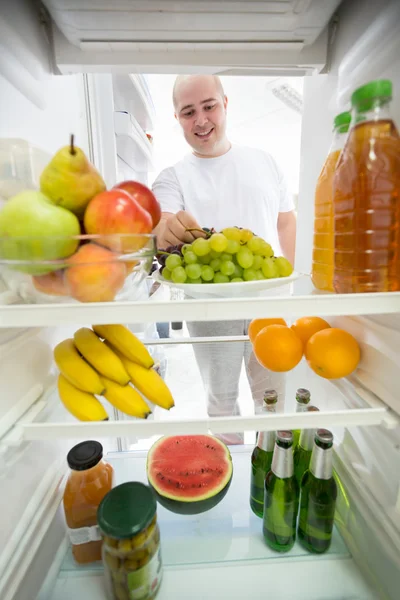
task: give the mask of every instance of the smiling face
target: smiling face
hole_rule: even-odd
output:
[[[227,99],[223,92],[222,86],[218,78],[211,75],[194,75],[190,76],[178,77],[174,87],[174,97],[175,115],[181,126],[186,140],[197,156],[211,158],[224,154],[230,149],[230,144],[226,136],[226,115]]]

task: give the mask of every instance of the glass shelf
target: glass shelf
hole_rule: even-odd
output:
[[[346,558],[350,556],[344,541],[335,528],[330,550],[322,555],[309,554],[297,541],[292,551],[284,555],[273,551],[265,544],[262,534],[262,520],[252,513],[249,504],[250,458],[252,447],[231,447],[234,469],[234,473],[231,486],[225,498],[215,507],[206,513],[190,516],[175,515],[158,504],[157,511],[160,528],[162,554],[165,567],[175,568],[211,565],[224,565],[256,563],[262,561],[303,560],[317,561],[329,558]],[[146,482],[146,456],[142,453],[111,454],[107,458],[115,470],[117,484],[133,480]],[[97,571],[102,571],[101,563],[87,566],[75,566],[70,547],[62,563],[61,572],[83,573]]]
[[[326,316],[387,314],[400,313],[400,292],[365,294],[338,294],[320,293],[314,289],[308,276],[304,276],[292,284],[279,288],[279,295],[273,290],[257,297],[245,298],[227,298],[181,299],[166,301],[157,301],[157,293],[149,299],[142,301],[128,302],[57,304],[33,304],[0,306],[0,328],[54,326],[72,324],[85,324],[95,322],[99,324],[118,323],[128,324],[167,321],[212,321],[246,319],[269,317],[297,317],[313,315]]]

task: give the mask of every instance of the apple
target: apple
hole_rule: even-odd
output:
[[[127,180],[116,185],[113,189],[121,189],[129,193],[151,216],[153,224],[153,229],[157,226],[161,218],[161,207],[153,193],[148,187],[138,182],[131,180]]]
[[[101,238],[96,242],[115,251],[126,253],[135,251],[146,245],[147,239],[141,239],[139,235],[152,233],[152,219],[149,213],[145,210],[125,191],[116,188],[112,190],[100,193],[89,202],[84,217],[84,226],[87,234],[111,235],[115,234],[113,238]],[[116,234],[135,234],[130,236],[121,237]]]
[[[20,264],[10,264],[11,268],[33,275],[42,275],[59,269],[65,264],[56,262],[73,254],[78,246],[79,242],[77,237],[80,233],[80,226],[77,217],[71,212],[63,207],[54,205],[42,192],[31,190],[27,190],[9,199],[0,212],[0,258],[12,261],[21,261]]]
[[[123,287],[127,273],[125,263],[117,260],[118,256],[109,250],[101,246],[94,243],[88,243],[81,246],[75,254],[68,259],[68,263],[65,273],[65,282],[68,287],[70,295],[81,302],[105,302],[114,300],[116,294]]]
[[[69,294],[68,288],[66,285],[64,278],[65,270],[59,270],[43,275],[32,276],[32,281],[35,288],[40,292],[48,295],[61,296],[68,296]]]

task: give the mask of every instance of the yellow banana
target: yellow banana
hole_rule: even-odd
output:
[[[147,369],[123,356],[117,349],[110,346],[120,358],[125,368],[128,373],[133,384],[149,401],[167,410],[171,409],[174,405],[174,400],[168,387],[160,375],[153,369]]]
[[[122,325],[92,325],[93,329],[98,336],[108,341],[112,346],[120,351],[120,353],[132,361],[141,365],[146,368],[150,368],[154,365],[154,361],[147,349],[141,341],[127,328]]]
[[[108,416],[104,407],[94,395],[81,390],[73,386],[61,373],[58,378],[58,390],[60,398],[65,407],[73,416],[82,421],[99,421],[108,420]],[[103,390],[105,386],[102,384]]]
[[[109,347],[104,344],[92,330],[88,328],[81,328],[75,332],[74,337],[75,344],[79,351],[90,364],[102,375],[122,385],[127,385],[129,381],[129,376],[119,358]]]
[[[103,395],[115,408],[128,415],[146,419],[150,413],[152,412],[140,394],[130,385],[122,386],[103,376],[102,379],[106,389]]]
[[[88,393],[101,395],[104,390],[104,386],[97,372],[82,358],[77,349],[72,338],[68,338],[59,343],[54,350],[54,359],[62,375],[73,385],[77,388]]]

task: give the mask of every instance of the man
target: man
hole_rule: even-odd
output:
[[[153,185],[153,190],[162,207],[162,218],[156,231],[159,249],[182,242],[190,243],[202,233],[187,230],[213,226],[217,231],[230,226],[237,226],[249,229],[269,242],[277,254],[280,249],[293,264],[295,247],[296,220],[291,199],[282,174],[271,156],[260,150],[232,145],[226,135],[226,120],[228,101],[219,78],[211,75],[177,76],[173,91],[174,114],[182,129],[185,138],[193,152],[173,166],[162,171]],[[260,367],[252,354],[250,343],[225,342],[212,344],[193,344],[194,351],[208,396],[208,415],[215,416],[238,414],[237,397],[241,365],[244,357],[248,377],[257,411],[261,406],[264,389],[275,387],[282,392],[283,378]],[[187,323],[191,336],[232,336],[247,334],[247,324],[243,321],[214,323]]]

